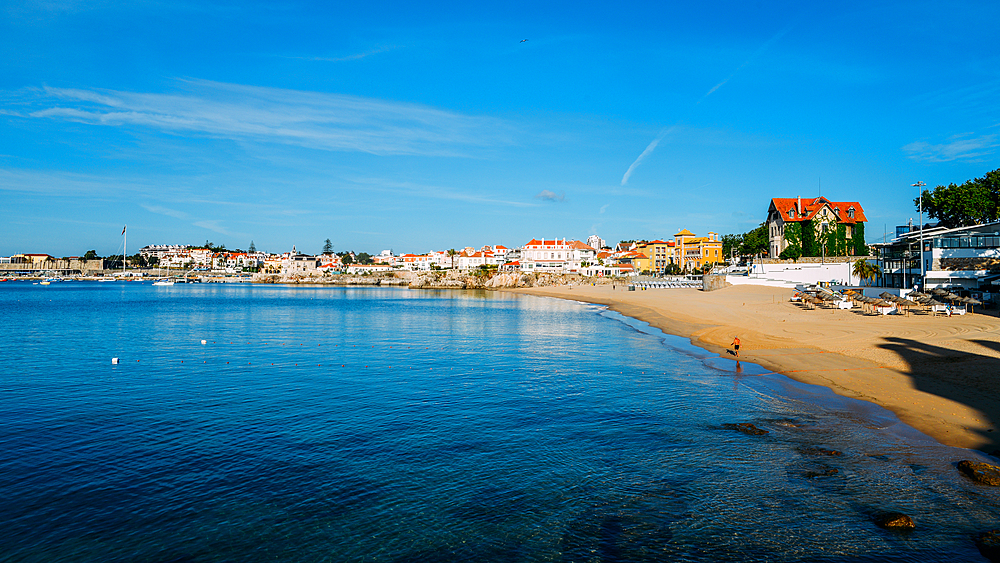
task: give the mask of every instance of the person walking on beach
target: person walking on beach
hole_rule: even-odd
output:
[[[732,346],[734,346],[735,354],[736,357],[739,357],[740,341],[739,336],[735,336],[733,341]]]

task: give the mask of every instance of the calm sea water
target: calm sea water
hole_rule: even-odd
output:
[[[7,561],[898,561],[982,561],[972,535],[1000,526],[1000,491],[968,482],[954,468],[955,461],[978,454],[944,447],[902,425],[888,412],[706,353],[599,307],[550,299],[480,292],[219,285],[154,286],[131,283],[54,283],[50,286],[0,283],[0,406],[0,559]],[[918,523],[913,533],[892,533],[874,526],[872,518],[882,511],[903,511]],[[759,438],[720,427],[727,422],[751,422],[771,433]],[[823,455],[817,448],[841,450],[842,456]]]

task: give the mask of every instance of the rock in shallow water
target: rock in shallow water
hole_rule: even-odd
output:
[[[806,478],[813,479],[819,477],[827,477],[835,475],[839,473],[839,470],[835,468],[828,468],[821,471],[806,471],[804,474]]]
[[[961,472],[974,481],[981,484],[993,486],[1000,486],[1000,467],[984,463],[966,460],[962,460],[956,466]]]
[[[767,435],[769,431],[761,429],[750,423],[725,423],[721,426],[726,429],[731,429],[739,431],[749,435]]]
[[[891,512],[880,515],[875,519],[875,523],[882,528],[896,530],[907,530],[915,528],[915,524],[909,516],[898,512]]]
[[[808,447],[806,448],[800,448],[799,451],[804,454],[809,455],[837,456],[841,456],[843,455],[841,451],[828,449],[820,447]]]
[[[1000,530],[993,530],[991,531],[982,533],[976,540],[976,544],[981,554],[992,562],[1000,562]]]

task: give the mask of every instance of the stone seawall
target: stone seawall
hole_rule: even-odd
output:
[[[587,278],[572,274],[536,274],[517,272],[507,272],[488,274],[475,274],[449,270],[425,272],[389,272],[384,274],[370,275],[327,274],[305,275],[253,274],[252,283],[352,286],[404,286],[413,289],[502,289],[577,284],[581,283],[601,285],[613,283],[611,278]]]

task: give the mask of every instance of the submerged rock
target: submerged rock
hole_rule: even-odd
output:
[[[765,435],[769,434],[769,431],[761,429],[750,423],[725,423],[721,426],[726,429],[738,430],[739,431],[749,435]]]
[[[835,475],[839,473],[839,470],[835,468],[829,468],[822,471],[806,471],[804,475],[806,478],[813,479],[819,477],[827,477]]]
[[[1000,467],[984,463],[966,460],[962,460],[957,465],[958,470],[974,481],[983,485],[1000,486]]]
[[[800,448],[799,451],[804,454],[811,455],[836,456],[841,456],[843,455],[841,451],[828,449],[820,447],[809,447],[807,448]]]
[[[976,544],[981,554],[992,562],[1000,562],[1000,530],[993,530],[980,534],[976,539]]]
[[[910,516],[897,512],[890,512],[879,515],[875,518],[875,522],[878,526],[886,529],[899,530],[909,530],[915,528],[915,524]]]

